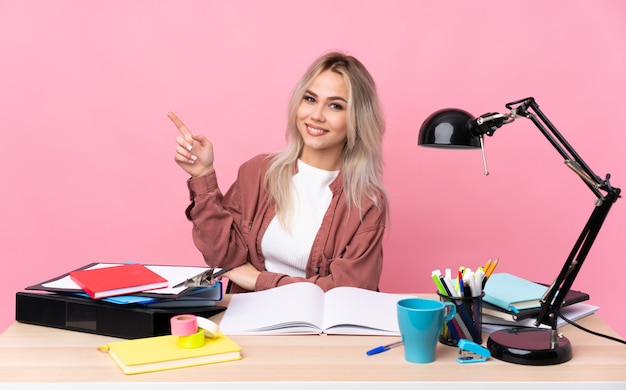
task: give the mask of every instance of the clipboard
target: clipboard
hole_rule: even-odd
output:
[[[196,288],[184,286],[184,282],[197,276],[209,270],[210,267],[174,265],[152,265],[144,264],[145,266],[168,280],[168,287],[133,294],[133,295],[154,298],[168,298],[173,299],[180,298]],[[72,294],[79,294],[84,292],[68,275],[74,270],[55,277],[26,287],[25,290],[45,291],[50,292]],[[80,270],[103,267],[118,266],[125,263],[92,262],[75,270]],[[216,268],[214,270],[213,277],[216,278],[228,271],[228,269]]]

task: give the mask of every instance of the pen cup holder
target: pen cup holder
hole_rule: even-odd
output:
[[[482,343],[482,303],[484,292],[479,296],[471,297],[452,297],[438,293],[441,302],[451,302],[455,304],[457,312],[454,318],[443,325],[442,329],[439,336],[439,341],[444,344],[453,346],[457,346],[459,339],[465,339],[470,340],[480,344]]]

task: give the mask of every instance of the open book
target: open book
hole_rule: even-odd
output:
[[[400,335],[397,320],[397,301],[411,295],[386,293],[351,287],[337,287],[325,292],[313,283],[301,282],[286,285],[262,291],[237,294],[233,295],[220,323],[220,330],[226,334],[336,334],[385,335],[396,336]]]

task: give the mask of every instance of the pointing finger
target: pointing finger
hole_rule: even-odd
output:
[[[192,134],[182,121],[172,112],[168,110],[167,115],[169,118],[183,135],[187,138],[191,136]]]

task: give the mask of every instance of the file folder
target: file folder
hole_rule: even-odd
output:
[[[222,306],[216,306],[196,308],[182,308],[160,309],[148,308],[138,305],[122,305],[81,297],[52,293],[42,293],[16,292],[16,321],[31,324],[70,330],[129,339],[166,335],[171,334],[170,323],[171,317],[181,314],[193,314],[203,317],[210,317],[226,309]]]

